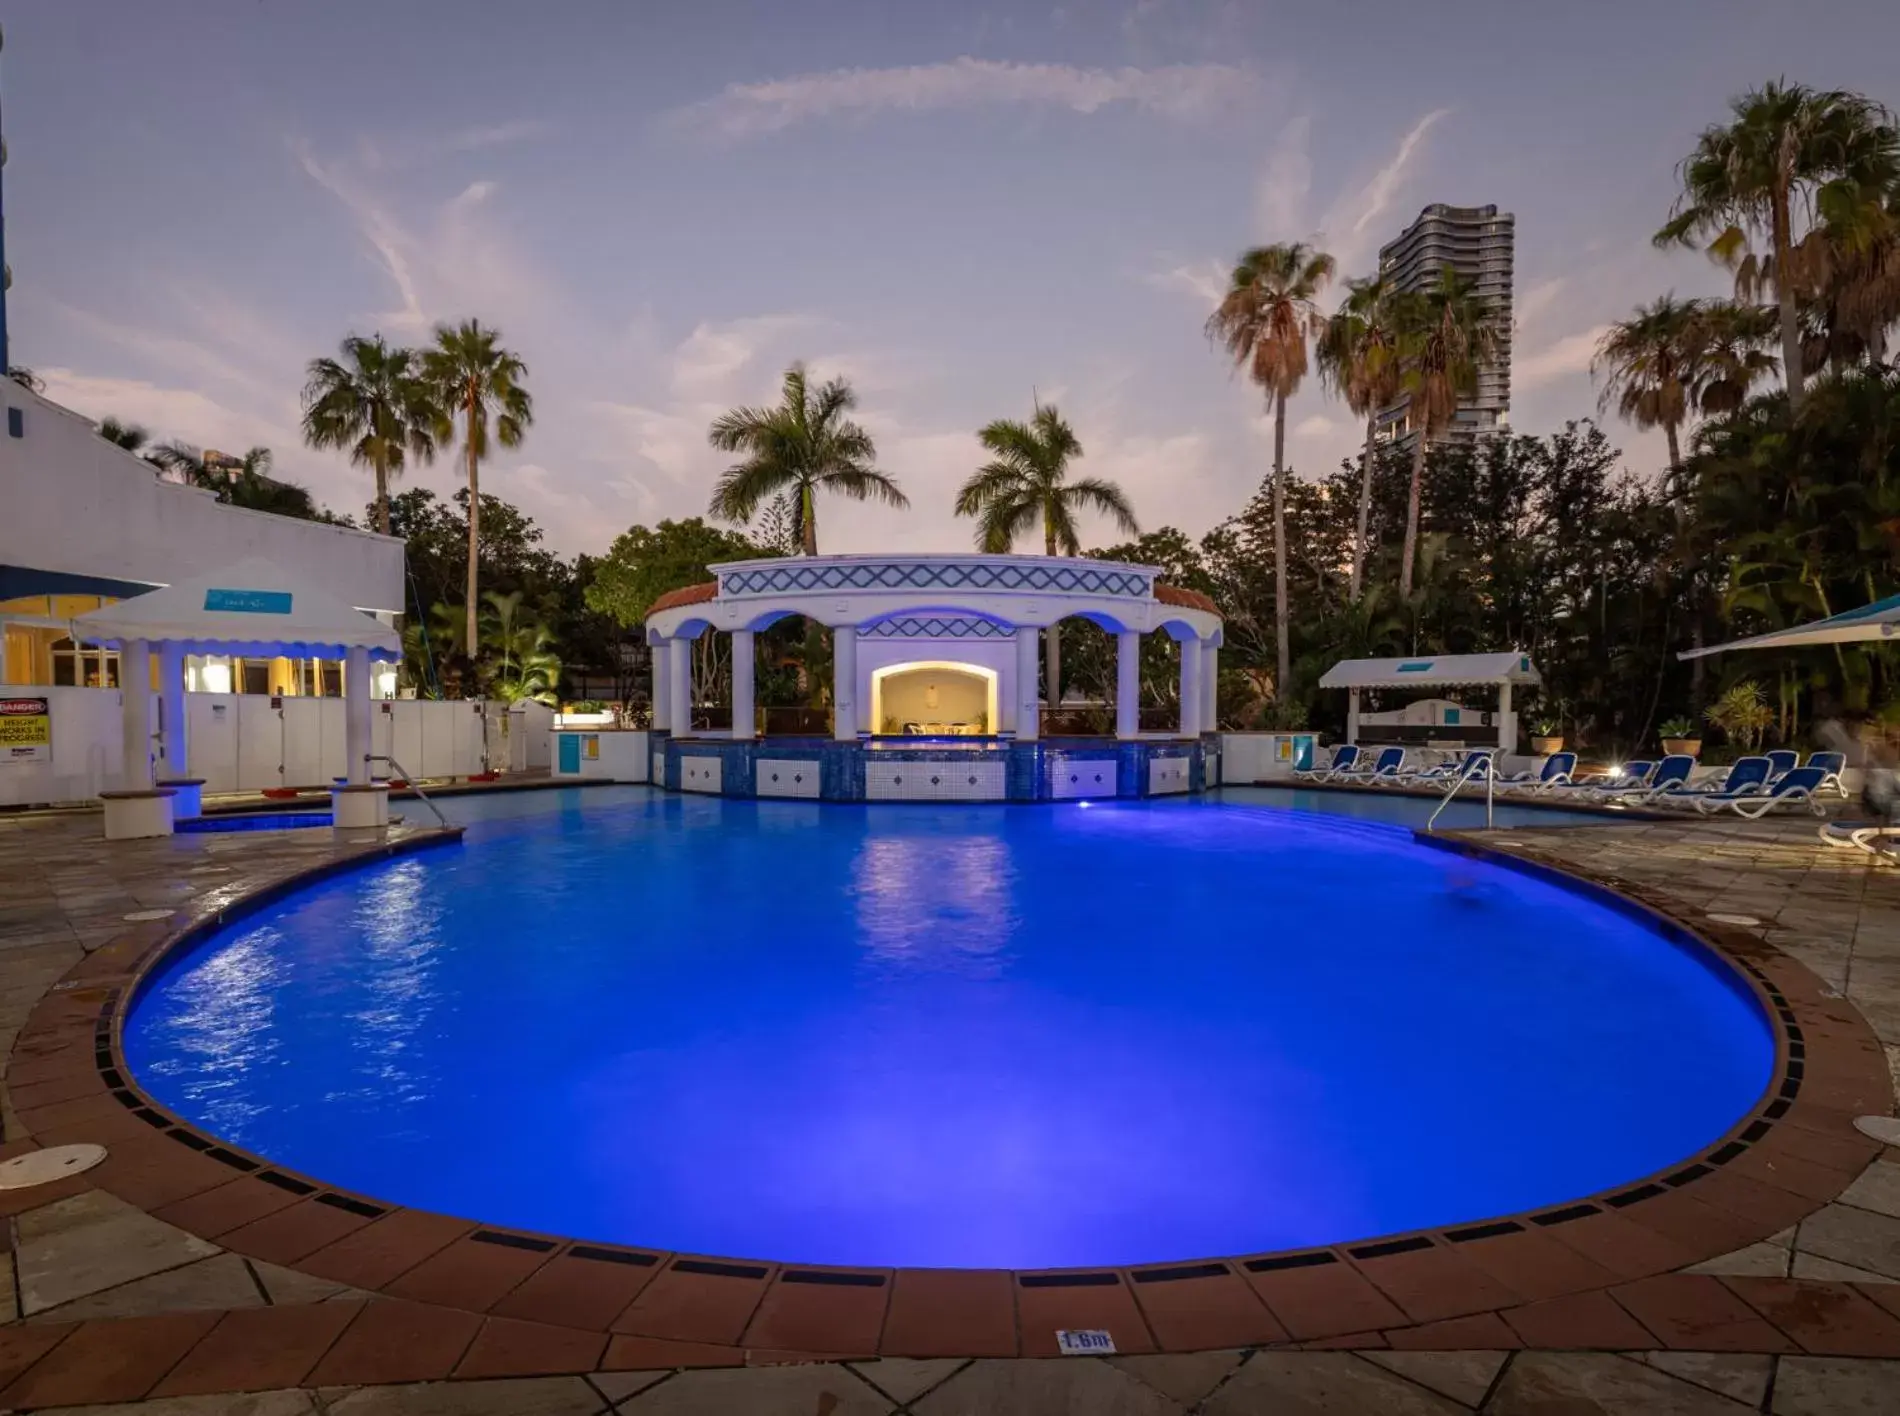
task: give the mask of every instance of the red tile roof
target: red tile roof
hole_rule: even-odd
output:
[[[708,602],[717,598],[719,586],[717,581],[710,581],[674,590],[660,596],[646,611],[649,616],[666,610],[683,606]]]
[[[1197,592],[1177,588],[1156,581],[1153,586],[1155,598],[1159,603],[1197,610],[1216,615],[1220,613],[1214,601],[1210,598]]]

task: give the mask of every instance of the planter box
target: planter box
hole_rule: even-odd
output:
[[[1662,746],[1666,754],[1698,756],[1702,745],[1700,738],[1662,738]]]
[[[1565,741],[1563,736],[1533,736],[1530,741],[1533,755],[1548,756],[1563,750]]]

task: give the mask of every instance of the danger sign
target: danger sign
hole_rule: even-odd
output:
[[[50,760],[50,703],[45,697],[0,699],[0,763],[43,761]]]

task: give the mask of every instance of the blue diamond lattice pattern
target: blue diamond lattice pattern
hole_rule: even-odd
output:
[[[878,639],[932,638],[937,639],[987,639],[1012,637],[1013,630],[986,620],[937,616],[909,616],[882,620],[862,631],[864,637]]]
[[[905,562],[799,565],[795,561],[785,565],[730,572],[721,578],[721,596],[840,590],[895,590],[899,589],[1058,592],[1145,599],[1149,595],[1149,579],[1142,574],[1093,567],[941,562]]]

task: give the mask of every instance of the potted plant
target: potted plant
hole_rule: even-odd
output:
[[[1691,720],[1685,717],[1675,717],[1665,721],[1660,725],[1659,732],[1663,749],[1667,754],[1697,756],[1702,746],[1700,736]]]
[[[1562,733],[1560,720],[1546,717],[1535,720],[1531,726],[1531,747],[1534,755],[1547,756],[1563,750],[1565,741]]]

